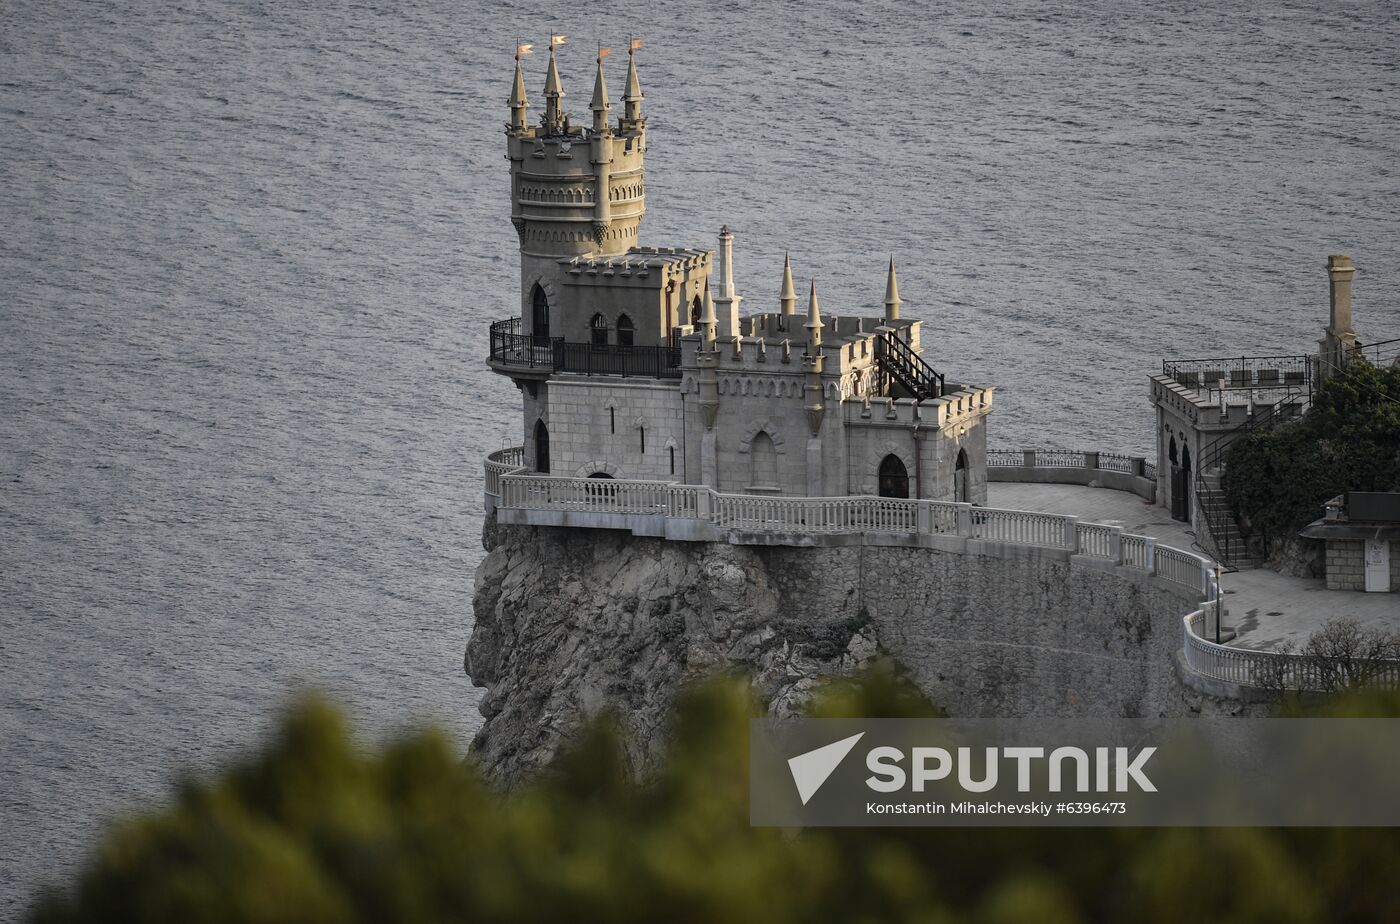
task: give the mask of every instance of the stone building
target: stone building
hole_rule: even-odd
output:
[[[1355,269],[1349,256],[1333,255],[1327,261],[1330,290],[1330,321],[1317,354],[1308,354],[1164,360],[1161,373],[1150,376],[1151,399],[1156,412],[1158,503],[1170,509],[1174,518],[1198,525],[1197,537],[1221,561],[1237,567],[1256,564],[1225,498],[1220,481],[1227,450],[1243,434],[1299,417],[1309,408],[1315,384],[1361,353],[1351,321],[1351,287]]]
[[[533,126],[518,54],[506,131],[512,190],[512,219],[521,241],[520,314],[492,325],[489,366],[513,380],[523,395],[523,464],[532,471],[560,476],[644,480],[708,486],[720,492],[825,497],[861,494],[986,503],[986,418],[992,407],[993,388],[950,383],[923,356],[919,321],[903,318],[894,262],[888,265],[884,297],[868,310],[840,316],[822,312],[814,282],[800,311],[789,262],[773,310],[744,315],[734,281],[734,235],[723,227],[716,249],[641,246],[638,233],[645,210],[644,158],[648,137],[634,47],[630,49],[622,112],[614,122],[602,55],[598,56],[588,124],[577,124],[563,106],[564,92],[552,39],[541,120]]]
[[[1322,540],[1325,544],[1326,584],[1328,589],[1374,592],[1400,592],[1400,492],[1349,492],[1336,498],[1326,504],[1324,517],[1311,524],[1300,533],[1302,537]]]

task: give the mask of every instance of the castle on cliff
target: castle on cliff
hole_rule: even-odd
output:
[[[775,310],[742,315],[734,281],[733,233],[722,227],[716,249],[642,246],[638,237],[645,208],[646,120],[632,41],[621,114],[614,120],[600,51],[587,124],[577,124],[566,110],[552,36],[541,120],[532,126],[518,47],[506,129],[513,221],[520,240],[520,311],[491,326],[489,366],[514,381],[523,395],[523,468],[538,473],[577,478],[642,480],[707,487],[719,492],[817,497],[860,495],[986,503],[986,420],[994,388],[950,383],[925,357],[918,320],[903,318],[894,262],[890,261],[882,306],[841,317],[821,310],[814,281],[801,313],[789,263],[785,266]]]

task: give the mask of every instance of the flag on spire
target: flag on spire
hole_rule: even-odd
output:
[[[566,44],[566,35],[562,34],[551,34],[550,39],[550,44],[551,50],[557,46]]]
[[[533,47],[533,43],[516,43],[515,57],[517,61],[523,56],[532,52]]]

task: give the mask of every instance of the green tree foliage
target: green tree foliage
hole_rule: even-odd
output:
[[[975,924],[1077,924],[1090,921],[1355,922],[1400,919],[1393,870],[1400,853],[1400,833],[1388,830],[841,829],[794,832],[749,827],[747,812],[747,721],[756,711],[743,678],[724,678],[690,690],[678,704],[668,761],[646,782],[632,781],[614,724],[604,719],[592,724],[544,777],[504,795],[490,790],[437,732],[421,732],[372,754],[355,746],[338,711],[317,699],[298,705],[263,755],[213,780],[186,783],[173,806],[123,824],[106,837],[72,891],[47,897],[30,917],[34,923],[123,922],[199,924],[337,922],[392,924],[519,921],[720,922],[771,924],[806,921],[971,922]],[[910,716],[939,714],[896,672],[884,666],[861,682],[835,685],[820,709],[825,715]],[[1328,703],[1329,715],[1397,713],[1393,695],[1360,704]]]
[[[1229,503],[1248,537],[1266,551],[1271,541],[1290,537],[1321,514],[1321,506],[1333,497],[1348,491],[1386,491],[1400,489],[1400,367],[1380,368],[1360,359],[1349,364],[1344,373],[1321,383],[1308,413],[1299,421],[1245,435],[1228,449],[1223,483]]]

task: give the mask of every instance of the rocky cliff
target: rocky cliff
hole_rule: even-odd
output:
[[[955,715],[1178,715],[1200,710],[1203,698],[1178,686],[1171,661],[1180,640],[1180,617],[1193,603],[1147,578],[1084,565],[1059,554],[1012,549],[999,556],[873,545],[804,548],[673,542],[610,531],[497,525],[489,519],[484,538],[489,554],[476,574],[475,626],[464,661],[469,676],[488,691],[480,706],[486,720],[473,746],[487,772],[498,779],[514,779],[542,766],[584,717],[609,709],[628,731],[633,766],[644,767],[658,754],[671,699],[683,681],[721,668],[748,672],[760,697],[776,715],[800,711],[821,679],[853,670],[883,651],[902,663],[927,695]]]

